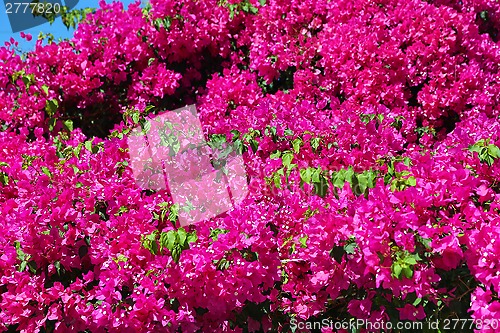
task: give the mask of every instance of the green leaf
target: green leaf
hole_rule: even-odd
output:
[[[382,123],[384,119],[384,115],[380,114],[379,115],[378,113],[377,118],[380,124]]]
[[[229,232],[228,230],[223,229],[219,228],[215,228],[210,231],[210,237],[215,241],[217,240],[219,235],[221,234],[225,234]]]
[[[43,166],[44,167],[41,167],[42,172],[49,177],[52,177],[52,173],[50,171],[47,167]]]
[[[187,244],[196,242],[198,239],[196,232],[197,231],[193,231],[193,232],[187,234]]]
[[[302,144],[302,140],[300,138],[296,138],[296,139],[292,141],[292,145],[295,152],[296,153],[298,153]]]
[[[273,127],[269,127],[272,137],[275,138],[277,137],[277,130],[275,126],[271,126]]]
[[[6,186],[9,184],[9,178],[7,174],[2,172],[0,172],[0,183],[1,183]]]
[[[69,119],[68,120],[64,120],[63,123],[67,130],[71,132],[71,130],[72,132],[74,128],[73,125],[73,121]]]
[[[320,177],[322,170],[319,166],[318,168],[314,169],[312,169],[312,182],[316,183],[320,182]]]
[[[266,0],[259,0],[260,5],[263,6],[266,4]]]
[[[29,87],[34,80],[34,78],[33,74],[28,74],[30,75],[23,75],[22,78],[23,83],[27,86],[25,87]]]
[[[320,196],[320,197],[324,197],[327,193],[328,188],[328,184],[326,178],[320,173],[319,177],[319,181],[314,183],[314,193]]]
[[[171,231],[167,232],[167,240],[165,246],[168,250],[173,251],[174,248],[177,242],[177,235],[175,231],[173,230],[169,230]]]
[[[417,241],[421,243],[426,249],[430,250],[431,248],[430,244],[432,240],[431,238],[424,238],[419,235],[417,235]]]
[[[282,158],[283,166],[288,167],[290,166],[291,162],[293,159],[293,154],[291,152],[287,151],[283,154]]]
[[[300,242],[302,248],[307,248],[307,243],[306,245],[308,237],[306,234],[306,236],[302,236],[304,237],[299,238],[299,242]]]
[[[177,243],[172,250],[171,253],[172,257],[174,261],[174,262],[178,263],[179,261],[182,250],[180,246]]]
[[[92,146],[93,148],[92,141],[86,141],[84,144],[85,148],[90,152],[92,152]]]
[[[147,120],[145,122],[144,120],[143,129],[143,133],[149,133],[149,132],[151,128],[151,122]]]
[[[345,173],[344,177],[345,181],[346,181],[351,184],[352,182],[352,178],[354,174],[354,170],[353,170],[352,166],[350,166]]]
[[[173,223],[177,221],[178,217],[179,208],[180,208],[179,204],[175,204],[170,207],[170,211],[168,216],[168,220],[172,222]]]
[[[367,179],[367,186],[370,188],[374,188],[376,184],[377,175],[376,172],[372,171],[365,171],[365,172]]]
[[[340,189],[341,189],[344,187],[345,181],[345,170],[340,170],[340,171],[333,174],[332,178],[332,182],[334,186]]]
[[[311,147],[316,151],[319,146],[320,142],[320,138],[314,138],[310,140]]]
[[[362,113],[364,114],[360,114],[360,118],[362,122],[366,124],[368,123],[375,118],[375,114],[366,114]]]
[[[277,151],[273,153],[271,153],[270,158],[272,159],[276,159],[280,158],[281,154],[281,151],[277,150],[279,151]]]
[[[258,8],[257,8],[250,4],[250,12],[253,14],[257,14],[258,12]]]
[[[414,176],[410,176],[406,181],[406,183],[410,186],[416,186],[416,180]]]
[[[187,234],[184,228],[183,229],[182,227],[177,230],[178,239],[180,240],[178,242],[182,247],[186,241],[187,235]]]
[[[49,87],[46,85],[42,85],[42,87],[41,87],[45,94],[48,95],[48,93]]]
[[[357,243],[356,245],[355,241],[344,246],[344,249],[347,254],[354,254],[356,253]]]
[[[405,257],[403,260],[403,262],[410,265],[414,265],[417,264],[417,260],[416,262],[415,258],[411,257]]]
[[[58,275],[61,275],[61,266],[60,261],[55,261],[53,265],[54,265],[55,268]]]
[[[37,270],[37,266],[35,261],[33,260],[32,260],[27,263],[28,265],[29,270],[32,274],[36,274]]]
[[[249,142],[253,152],[256,153],[258,149],[258,141],[254,140],[256,139],[251,139],[250,142]]]
[[[469,151],[473,152],[477,152],[479,154],[481,151],[481,147],[477,145],[477,143],[474,145],[469,146]]]
[[[20,265],[19,271],[22,272],[26,269],[27,263],[27,261],[22,261]]]
[[[357,178],[359,189],[359,193],[361,194],[365,193],[366,190],[368,186],[368,176],[365,174],[359,174],[358,176],[357,174]]]
[[[486,22],[489,20],[489,15],[487,14],[489,14],[487,10],[484,10],[479,13],[481,15],[479,15],[482,20]]]
[[[135,112],[137,113],[132,114],[132,120],[134,124],[140,123],[139,122],[140,117],[139,113]]]
[[[402,270],[404,276],[408,278],[411,278],[413,275],[413,269],[410,267],[403,267]]]
[[[495,158],[500,158],[500,148],[499,148],[495,145],[491,144],[489,145],[488,146],[488,151],[489,155]]]
[[[46,103],[45,109],[48,115],[51,117],[56,113],[58,106],[58,101],[55,99],[50,99],[52,100],[47,100]]]
[[[305,183],[309,184],[311,183],[312,173],[310,168],[306,168],[308,169],[302,169],[299,171],[300,173],[301,180]]]
[[[393,263],[392,268],[393,276],[397,278],[400,278],[402,270],[402,269],[401,265],[397,263]]]
[[[275,173],[273,176],[273,180],[275,184],[275,185],[277,188],[281,188],[281,177],[279,173]],[[281,171],[283,170],[281,169],[280,169]]]

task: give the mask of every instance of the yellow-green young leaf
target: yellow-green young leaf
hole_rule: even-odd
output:
[[[279,150],[275,152],[270,155],[271,160],[272,159],[276,159],[280,158],[281,154],[281,150],[280,152]]]
[[[306,234],[306,236],[299,238],[300,243],[302,248],[307,248],[307,241],[308,237]]]
[[[175,244],[176,246],[177,240],[176,233],[174,230],[170,230],[167,234],[167,240],[166,245],[165,247],[171,251],[173,251]]]
[[[0,183],[1,183],[6,186],[9,184],[9,179],[8,175],[2,172],[0,172]]]
[[[41,85],[43,86],[41,87],[45,94],[48,95],[48,91],[49,87],[45,85]]]
[[[492,144],[491,143],[488,147],[488,151],[491,156],[495,158],[500,158],[500,150],[496,145]]]
[[[354,174],[354,171],[351,165],[345,172],[344,178],[346,182],[352,183],[352,178]]]
[[[69,120],[65,120],[63,123],[68,130],[69,131],[71,131],[69,132],[73,131],[73,121],[68,119]]]
[[[86,141],[84,145],[86,149],[90,152],[92,152],[92,142],[90,141]]]
[[[376,174],[375,172],[370,170],[371,171],[366,171],[365,174],[367,178],[367,187],[372,188],[374,188],[376,183]]]
[[[320,139],[321,138],[314,138],[310,140],[311,148],[312,146],[313,150],[315,150],[319,147]]]
[[[321,171],[322,171],[320,167],[316,168],[318,169],[313,169],[312,174],[312,182],[314,182],[315,183],[320,182],[320,177]]]
[[[402,270],[402,268],[400,264],[396,263],[394,263],[392,267],[393,276],[397,278],[400,278]]]
[[[50,171],[47,167],[44,166],[41,168],[43,173],[50,177],[52,176],[51,172]]]
[[[282,157],[283,166],[288,167],[293,159],[293,154],[290,152],[288,151],[284,153]]]
[[[167,248],[168,237],[168,233],[162,232],[160,235],[159,242],[160,240],[160,249]]]
[[[196,232],[197,231],[193,231],[193,232],[188,234],[187,239],[187,244],[192,243],[197,241],[198,239]]]
[[[177,243],[172,250],[171,253],[173,260],[177,263],[179,261],[182,250],[180,246]]]
[[[412,268],[408,267],[403,267],[402,271],[405,277],[410,278],[413,276],[413,272]]]
[[[368,186],[368,178],[366,174],[359,174],[357,177],[358,184],[360,193],[361,194],[365,193],[365,191]]]
[[[397,180],[394,180],[391,184],[390,190],[393,192],[397,189],[395,188],[398,188],[398,184]]]
[[[139,113],[134,113],[132,116],[133,123],[136,124],[139,122],[139,117],[140,117]]]
[[[274,181],[276,187],[280,189],[281,187],[281,175],[280,177],[279,173],[275,173],[273,177],[273,181]]]
[[[296,153],[298,153],[300,149],[300,147],[302,144],[302,140],[300,138],[296,138],[296,139],[292,141],[292,145],[295,152]]]
[[[185,242],[187,237],[187,234],[184,228],[183,229],[182,227],[177,230],[178,239],[178,243],[182,246]]]
[[[340,189],[341,189],[344,187],[345,181],[345,170],[341,170],[338,172],[334,173],[334,174],[332,177],[332,182],[334,186]]]
[[[143,127],[143,133],[149,133],[149,132],[151,128],[151,122],[149,121],[145,121]]]
[[[308,169],[302,169],[300,170],[300,174],[301,180],[305,183],[309,184],[311,183],[312,173],[310,168],[306,168]]]

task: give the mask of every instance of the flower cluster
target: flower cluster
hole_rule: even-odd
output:
[[[457,317],[491,322],[475,331],[494,332],[500,316],[500,47],[500,4],[493,0],[430,1],[304,0],[206,0],[190,1],[152,0],[142,9],[138,0],[124,11],[122,3],[100,1],[100,7],[79,24],[73,39],[50,44],[38,39],[34,50],[20,56],[13,39],[0,48],[0,298],[0,332],[292,332],[291,320],[441,321]],[[149,119],[189,104],[196,105],[207,144],[226,143],[242,155],[246,167],[248,195],[232,210],[187,226],[181,226],[179,208],[167,188],[143,189],[135,178],[127,139],[135,127],[145,125]]]

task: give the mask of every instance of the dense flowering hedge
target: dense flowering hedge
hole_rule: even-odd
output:
[[[12,332],[293,332],[292,322],[365,319],[373,321],[431,321],[459,318],[476,320],[476,331],[494,332],[500,318],[500,134],[500,51],[499,47],[500,3],[493,0],[429,1],[345,0],[250,0],[153,1],[147,6],[100,3],[100,8],[79,25],[72,40],[48,44],[38,41],[34,51],[19,56],[14,39],[0,49],[0,331]],[[146,118],[189,104],[196,104],[207,140],[235,143],[243,153],[250,192],[239,207],[216,217],[181,229],[177,209],[168,192],[139,189],[128,162],[127,132]],[[324,326],[323,332],[338,331]]]

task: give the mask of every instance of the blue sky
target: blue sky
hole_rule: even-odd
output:
[[[56,38],[68,38],[72,37],[74,31],[73,29],[69,30],[64,26],[60,18],[56,18],[55,22],[51,25],[48,23],[42,24],[30,29],[24,30],[25,33],[30,33],[33,37],[30,43],[21,38],[19,32],[15,33],[12,32],[6,10],[4,1],[0,1],[0,46],[3,46],[5,41],[8,41],[12,37],[19,42],[19,48],[23,53],[34,49],[36,40],[40,32],[53,34]],[[80,0],[74,9],[79,9],[89,7],[97,8],[99,0]],[[135,2],[135,0],[125,0],[121,1],[126,9],[128,4]],[[110,0],[106,0],[106,2],[113,2]],[[22,3],[22,0],[18,1]],[[28,0],[23,1],[30,2]]]

